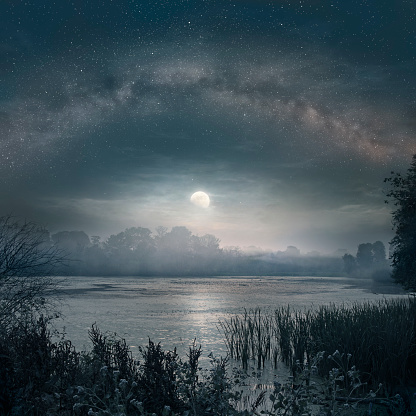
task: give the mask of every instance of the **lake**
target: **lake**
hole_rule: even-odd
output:
[[[62,310],[64,319],[55,323],[56,327],[62,331],[63,326],[68,337],[78,349],[90,349],[88,330],[94,322],[103,331],[114,332],[125,339],[135,354],[138,346],[147,344],[149,338],[155,342],[159,342],[166,349],[177,347],[180,355],[184,356],[193,340],[202,345],[205,358],[210,351],[217,355],[225,356],[226,350],[222,335],[217,328],[219,319],[240,313],[247,309],[260,307],[271,310],[289,304],[294,307],[303,309],[331,303],[349,303],[359,301],[377,300],[406,295],[395,285],[375,286],[371,280],[340,277],[197,277],[66,277]]]

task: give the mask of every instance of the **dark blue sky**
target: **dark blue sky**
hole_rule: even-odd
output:
[[[416,150],[415,1],[154,1],[7,1],[0,2],[0,209],[2,213],[13,213],[41,223],[53,231],[81,229],[104,237],[130,226],[148,227],[185,225],[197,234],[212,233],[221,239],[223,245],[255,245],[279,250],[294,244],[303,251],[318,249],[326,252],[345,247],[353,251],[360,242],[387,241],[392,237],[389,206],[384,205],[383,180],[391,170],[405,170]],[[209,208],[194,207],[189,200],[193,191],[206,191],[212,200]]]

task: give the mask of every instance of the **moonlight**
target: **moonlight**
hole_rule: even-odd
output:
[[[204,192],[200,191],[193,193],[190,199],[191,202],[195,205],[200,207],[205,208],[209,207],[210,203],[210,199],[208,195]]]

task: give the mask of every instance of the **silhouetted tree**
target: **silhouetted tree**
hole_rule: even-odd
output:
[[[174,226],[169,233],[163,228],[159,228],[158,248],[159,256],[159,265],[162,273],[183,274],[181,273],[189,274],[192,269],[192,262],[193,258],[192,247],[192,232],[184,226]]]
[[[382,276],[382,280],[387,280],[390,275],[390,270],[386,258],[386,250],[384,245],[381,241],[377,241],[374,243],[365,243],[359,244],[356,257],[346,253],[342,257],[344,264],[344,271],[349,275],[365,277],[369,277],[380,280],[378,276]]]
[[[183,226],[176,226],[171,229],[170,233],[167,233],[165,237],[167,240],[169,248],[174,251],[184,253],[189,252],[191,245],[191,240],[192,232]]]
[[[376,241],[372,246],[373,258],[373,262],[374,266],[379,267],[383,266],[382,267],[386,266],[386,250],[384,244],[380,241]]]
[[[109,262],[108,256],[103,248],[103,244],[100,243],[100,236],[91,236],[91,242],[92,244],[84,248],[83,256],[82,267],[83,274],[90,275],[106,275],[112,272]]]
[[[111,235],[104,244],[104,249],[115,268],[115,273],[130,274],[137,274],[147,269],[150,254],[154,252],[155,248],[155,245],[149,229],[140,227],[131,227],[122,232],[115,235]]]
[[[166,235],[168,231],[168,228],[163,226],[158,226],[156,229],[156,233],[154,237],[154,238],[157,248],[162,248],[165,240]]]
[[[91,244],[88,235],[83,231],[61,231],[51,236],[52,241],[61,248],[71,253],[80,253],[83,249]]]
[[[212,234],[206,234],[200,237],[196,236],[192,236],[192,247],[195,252],[205,255],[217,255],[219,252],[219,246],[220,240]]]
[[[371,268],[373,264],[373,244],[369,243],[361,243],[363,244],[359,244],[356,257],[357,264],[361,269]]]
[[[416,156],[414,154],[410,167],[404,176],[399,173],[391,172],[391,177],[385,179],[384,181],[390,185],[390,189],[386,196],[393,201],[395,209],[392,213],[393,228],[395,231],[395,235],[391,242],[392,252],[392,264],[393,268],[392,275],[393,279],[398,283],[402,285],[405,289],[416,290]]]
[[[146,228],[138,227],[131,227],[122,232],[115,235],[111,235],[107,240],[105,244],[108,250],[132,252],[137,251],[148,251],[153,249],[154,245],[150,230]]]
[[[297,247],[293,246],[287,246],[287,248],[285,252],[285,255],[289,257],[299,257],[300,255],[300,251]]]
[[[347,253],[342,257],[344,264],[344,271],[349,275],[353,274],[357,269],[357,265],[355,257],[352,255]]]

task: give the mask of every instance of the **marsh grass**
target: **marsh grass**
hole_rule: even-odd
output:
[[[252,389],[253,377],[260,378],[262,371],[256,371],[252,376],[238,368],[230,368],[228,358],[216,358],[209,353],[210,365],[207,369],[198,365],[202,352],[195,342],[191,345],[186,359],[182,360],[175,351],[166,351],[150,340],[146,346],[140,348],[140,356],[135,360],[124,339],[114,334],[102,333],[95,324],[88,333],[93,346],[90,351],[77,352],[71,342],[63,337],[56,342],[49,331],[48,319],[42,317],[23,322],[9,333],[0,331],[0,385],[0,415],[59,416],[257,416],[262,414],[272,416],[362,415],[364,407],[375,406],[395,411],[388,413],[398,416],[411,416],[415,403],[407,398],[375,397],[381,393],[381,385],[369,392],[361,374],[352,364],[353,356],[336,351],[326,358],[324,352],[311,356],[309,364],[307,352],[313,343],[302,345],[301,340],[307,335],[314,317],[313,313],[304,315],[299,312],[289,315],[296,320],[292,327],[285,308],[282,313],[283,329],[292,328],[294,336],[290,358],[297,374],[286,381],[280,378]],[[245,338],[245,354],[255,355],[261,366],[274,355],[273,342],[275,315],[264,314],[259,310],[254,313],[247,312],[244,316],[248,329]],[[332,370],[325,377],[317,377],[316,373],[326,361]],[[302,362],[294,357],[301,355],[305,358]],[[247,323],[254,315],[257,320]],[[387,413],[373,413],[379,416]]]
[[[331,352],[338,351],[344,357],[349,357],[349,365],[360,369],[366,384],[376,386],[381,382],[386,390],[390,390],[416,381],[416,297],[402,299],[381,300],[377,302],[369,302],[338,305],[332,304],[309,310],[295,310],[289,306],[279,308],[272,312],[259,309],[246,310],[241,314],[220,321],[219,326],[224,335],[230,356],[242,362],[243,367],[247,368],[249,360],[255,360],[258,368],[264,366],[265,360],[271,360],[276,368],[279,360],[288,365],[294,377],[301,371],[311,366],[311,357],[322,351],[326,351],[327,357]],[[330,360],[322,360],[318,367],[318,374],[324,375],[331,371]]]
[[[262,314],[261,308],[250,310],[245,310],[243,314],[232,317],[228,320],[223,320],[219,322],[220,328],[224,334],[226,343],[231,357],[241,361],[244,369],[248,369],[248,363],[250,359],[255,358],[258,363],[258,368],[265,364],[265,360],[271,358],[275,351],[272,345],[273,333],[272,335],[273,325],[271,316]]]

